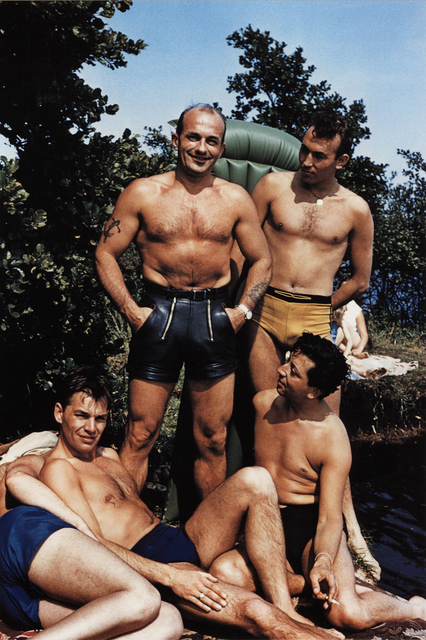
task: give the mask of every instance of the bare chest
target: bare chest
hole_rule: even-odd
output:
[[[288,202],[275,204],[271,207],[265,227],[265,233],[275,235],[311,240],[330,246],[339,246],[347,242],[352,226],[351,218],[337,200],[326,199],[322,205],[313,204],[308,202]]]
[[[116,465],[111,461],[106,461],[102,460],[99,464],[92,464],[89,469],[84,469],[84,473],[80,473],[80,479],[83,491],[89,503],[93,506],[95,511],[101,510],[106,507],[119,508],[123,506],[135,493],[135,487],[132,479],[119,472]]]
[[[208,241],[227,245],[231,240],[235,221],[232,211],[226,203],[220,192],[215,191],[210,193],[193,196],[189,194],[169,195],[160,198],[140,214],[140,230],[138,236],[138,242],[177,243],[190,240],[199,241]]]

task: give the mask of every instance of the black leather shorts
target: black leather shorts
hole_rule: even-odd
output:
[[[146,379],[167,382],[177,381],[183,363],[185,363],[185,374],[189,379],[200,380],[213,378],[229,374],[236,370],[238,364],[236,354],[235,333],[226,311],[227,287],[192,291],[169,288],[145,281],[145,294],[139,306],[154,308],[153,312],[132,338],[128,362],[128,367],[130,379]]]

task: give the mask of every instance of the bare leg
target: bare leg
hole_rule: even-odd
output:
[[[285,356],[285,348],[276,344],[269,334],[256,324],[249,322],[244,329],[246,331],[249,369],[250,375],[255,393],[265,389],[275,388],[277,384],[278,378],[277,368],[283,364]]]
[[[194,462],[194,478],[202,499],[211,493],[226,477],[226,446],[227,426],[232,415],[235,374],[204,381],[188,380],[193,416],[193,424],[194,436],[198,451],[198,455]]]
[[[81,532],[69,528],[56,531],[42,545],[33,559],[28,575],[29,579],[46,594],[47,599],[40,602],[39,615],[44,629],[37,637],[58,640],[106,640],[110,638],[131,638],[135,640],[149,640],[154,637],[164,640],[178,640],[182,631],[182,623],[176,611],[168,606],[162,608],[159,594],[153,586],[107,549]]]
[[[238,545],[238,547],[218,557],[209,568],[210,573],[224,582],[232,584],[253,592],[262,593],[261,588],[257,574],[245,550],[244,545]],[[287,577],[290,595],[293,597],[301,594],[305,586],[306,581],[303,575],[295,574],[287,561]]]
[[[120,452],[120,460],[135,480],[139,492],[141,491],[146,481],[148,470],[148,456],[158,436],[167,402],[174,387],[174,383],[164,383],[146,380],[132,379],[129,385],[129,417],[126,432],[125,440]]]
[[[363,536],[355,513],[351,493],[350,482],[348,477],[344,492],[343,501],[343,512],[348,534],[348,544],[353,551],[362,558],[365,563],[369,565],[374,579],[378,581],[380,579],[381,571],[380,565],[371,553]]]
[[[211,610],[208,614],[202,611],[194,605],[182,600],[175,603],[182,612],[185,618],[206,621],[228,625],[237,626],[258,638],[266,639],[287,640],[331,640],[334,636],[344,640],[344,636],[333,631],[328,631],[297,621],[278,608],[252,593],[239,587],[224,583],[220,586],[227,594],[227,605],[219,611]]]
[[[209,568],[217,557],[233,548],[240,534],[242,525],[244,524],[245,544],[248,556],[257,573],[266,599],[294,618],[304,620],[294,610],[288,588],[284,538],[282,525],[275,486],[269,473],[261,467],[252,467],[239,470],[206,498],[186,524],[186,531],[195,544],[203,567]]]
[[[348,628],[358,630],[366,629],[387,621],[395,621],[413,618],[426,619],[426,599],[415,597],[408,601],[365,587],[359,587],[355,582],[355,576],[352,561],[347,547],[345,535],[342,534],[341,544],[332,569],[338,580],[339,586],[338,599],[340,606],[332,605],[328,612],[328,618],[331,623],[341,628]]]

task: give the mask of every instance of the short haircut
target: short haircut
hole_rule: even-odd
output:
[[[309,386],[318,388],[321,392],[320,399],[324,398],[335,391],[345,378],[348,372],[348,366],[345,358],[342,352],[329,340],[305,331],[297,340],[293,348],[293,353],[302,353],[314,362],[314,366],[307,373]]]
[[[310,126],[314,127],[313,135],[317,138],[331,140],[338,134],[341,136],[341,142],[336,152],[336,159],[345,154],[351,157],[353,149],[353,132],[348,122],[336,112],[328,111],[317,111],[312,116]]]
[[[108,411],[112,403],[112,388],[108,379],[94,367],[90,366],[80,366],[72,370],[72,372],[65,377],[60,384],[57,396],[57,400],[61,405],[63,409],[69,404],[73,395],[81,392],[97,401],[102,399],[106,400]]]
[[[225,138],[226,130],[226,120],[222,113],[216,108],[209,104],[200,103],[189,107],[182,112],[179,118],[176,129],[176,133],[179,137],[183,131],[184,125],[184,118],[188,112],[194,109],[198,109],[209,112],[209,113],[218,115],[222,121],[224,129],[223,136],[221,142],[222,144]]]

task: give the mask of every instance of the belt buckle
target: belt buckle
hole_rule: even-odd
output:
[[[201,301],[206,299],[207,297],[207,290],[205,289],[203,290],[192,290],[192,295],[190,299],[194,301]]]

